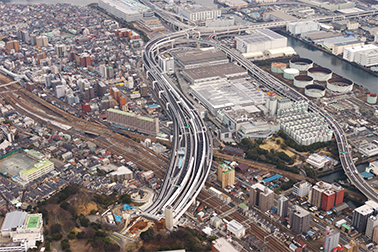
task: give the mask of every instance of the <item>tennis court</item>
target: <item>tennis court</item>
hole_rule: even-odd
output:
[[[27,230],[29,228],[36,228],[39,222],[40,217],[38,216],[28,216],[27,223],[26,222],[26,226]]]

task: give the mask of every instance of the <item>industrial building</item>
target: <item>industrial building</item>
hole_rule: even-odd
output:
[[[373,44],[366,44],[368,45],[364,45],[353,47],[345,48],[343,54],[343,58],[348,61],[351,62],[355,62],[357,63],[362,60],[361,56],[364,52],[373,50],[378,49],[378,46],[377,46]]]
[[[286,27],[286,31],[288,31],[292,34],[294,35],[298,35],[304,33],[316,31],[320,31],[320,23],[312,21],[302,21],[298,22],[292,22],[287,24]]]
[[[221,17],[221,10],[219,9],[212,9],[200,6],[189,5],[185,5],[185,7],[180,8],[180,13],[185,17],[193,21],[200,21],[209,19],[213,19]]]
[[[229,60],[224,52],[223,52],[219,50],[191,50],[186,52],[174,53],[173,56],[179,66],[185,69],[197,68],[202,67],[218,65],[225,64],[229,62]]]
[[[159,66],[161,69],[163,73],[173,74],[174,72],[174,59],[170,54],[166,53],[158,56],[158,62]]]
[[[20,178],[28,183],[48,173],[54,170],[54,163],[48,160],[44,159],[40,161],[32,166],[31,168],[22,170],[19,173]]]
[[[115,109],[108,109],[106,113],[108,122],[115,125],[123,127],[129,130],[135,130],[156,136],[159,132],[159,118],[151,118],[137,115],[133,113],[128,112]]]
[[[150,9],[150,8],[134,0],[99,0],[98,6],[113,15],[126,21],[127,22],[133,22],[138,20],[144,17],[153,16],[153,12]]]
[[[250,192],[250,203],[251,207],[257,206],[262,212],[265,212],[271,209],[273,205],[274,196],[274,192],[267,187],[259,183],[255,183],[257,184],[252,185]]]
[[[233,107],[238,106],[242,107],[254,105],[265,104],[265,94],[255,88],[249,83],[244,80],[238,80],[236,81],[232,81],[230,82],[226,81],[214,84],[210,84],[201,86],[190,86],[189,93],[214,115],[217,115],[218,110],[226,109],[227,110]]]
[[[259,52],[264,52],[270,49],[275,49],[287,47],[287,38],[283,36],[268,29],[262,29],[258,30],[253,30],[250,35],[238,36],[235,37],[236,45],[236,49],[242,53]]]
[[[312,187],[311,183],[305,180],[298,182],[297,183],[293,185],[293,192],[292,194],[298,197],[300,197],[302,198],[309,195],[310,192]]]
[[[15,211],[6,214],[4,221],[2,225],[1,230],[2,242],[0,242],[0,251],[27,251],[30,249],[37,248],[37,242],[43,242],[43,225],[42,214],[38,213],[34,214],[28,214],[27,212],[19,211]],[[7,238],[10,241],[6,241]]]
[[[186,69],[182,71],[183,77],[190,83],[196,85],[207,85],[208,83],[217,82],[235,79],[244,79],[249,78],[248,71],[242,67],[236,64],[232,63],[224,64],[220,67],[216,65],[209,66],[198,68]]]
[[[314,153],[310,155],[306,160],[307,163],[318,169],[322,168],[328,164],[332,161],[325,156],[321,156],[315,153]]]
[[[294,205],[290,213],[290,229],[297,234],[301,234],[304,232],[308,232],[310,228],[310,221],[312,217],[310,212],[307,211],[297,205]]]
[[[218,174],[218,180],[221,182],[222,188],[236,184],[235,183],[235,170],[227,164],[223,163],[218,166],[218,171],[217,176]]]
[[[120,166],[114,171],[108,174],[108,177],[115,181],[121,182],[125,180],[128,180],[133,179],[133,173],[131,170],[124,166]]]
[[[297,142],[302,145],[310,145],[317,142],[324,142],[332,140],[333,131],[329,127],[328,123],[325,122],[324,118],[320,117],[315,114],[311,112],[298,113],[297,111],[292,113],[286,113],[281,115],[277,117],[277,122],[281,124],[281,129],[294,139]]]
[[[235,237],[239,239],[245,236],[245,234],[246,228],[241,224],[235,220],[231,220],[227,225],[227,231],[234,235]]]

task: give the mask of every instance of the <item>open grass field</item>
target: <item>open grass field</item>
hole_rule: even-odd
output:
[[[261,145],[260,144],[260,148],[270,151],[272,149],[273,149],[277,152],[281,151],[285,153],[290,157],[294,157],[295,155],[295,153],[294,153],[289,150],[282,150],[279,143],[278,145],[276,142],[276,140],[280,140],[281,143],[285,142],[284,141],[281,137],[277,137],[273,140],[274,139],[267,139],[265,140],[265,144]]]

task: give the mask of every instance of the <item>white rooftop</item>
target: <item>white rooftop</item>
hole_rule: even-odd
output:
[[[219,251],[233,252],[237,252],[239,250],[236,250],[224,237],[220,237],[222,238],[219,238],[214,241],[213,242],[213,246]]]
[[[230,221],[227,225],[228,225],[228,228],[230,228],[237,232],[239,232],[243,230],[244,228],[245,230],[244,226],[235,220]]]

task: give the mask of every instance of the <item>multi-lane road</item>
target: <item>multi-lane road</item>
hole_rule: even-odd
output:
[[[156,57],[159,52],[159,47],[171,39],[170,37],[159,37],[146,44],[143,60],[144,67],[151,82],[154,90],[159,96],[167,111],[170,114],[173,121],[174,129],[171,158],[167,170],[162,188],[151,206],[145,210],[145,214],[159,218],[164,216],[164,211],[167,206],[173,206],[174,223],[182,216],[200,191],[206,180],[211,166],[213,152],[211,135],[198,113],[187,99],[187,98],[180,93],[167,75],[163,74],[156,61]],[[179,33],[174,36],[181,37],[183,33]]]

